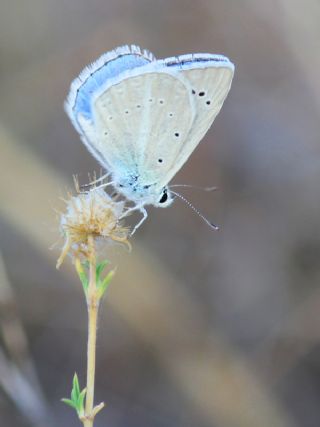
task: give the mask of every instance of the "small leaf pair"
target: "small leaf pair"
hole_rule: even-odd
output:
[[[98,299],[99,299],[103,296],[107,289],[115,273],[115,269],[108,272],[108,273],[103,279],[101,276],[106,266],[109,262],[106,260],[97,264],[96,271],[96,279],[98,294]]]
[[[84,409],[84,401],[86,393],[86,389],[80,390],[80,386],[76,372],[73,378],[73,385],[71,393],[71,399],[65,398],[61,399],[62,401],[71,407],[75,409],[77,413],[79,418],[83,417],[85,412]]]
[[[96,269],[96,276],[97,296],[99,300],[103,296],[107,289],[115,273],[115,270],[111,270],[103,279],[101,276],[106,266],[108,265],[109,261],[105,260],[97,264]],[[89,280],[87,272],[89,268],[89,263],[86,261],[82,263],[77,257],[75,261],[75,266],[79,277],[81,281],[85,293],[87,296],[87,292],[89,285]]]

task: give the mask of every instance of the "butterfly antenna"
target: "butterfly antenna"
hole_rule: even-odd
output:
[[[213,229],[215,230],[219,230],[219,227],[211,222],[200,212],[183,196],[180,194],[173,191],[170,192],[179,198],[186,204],[206,223]]]
[[[208,192],[214,191],[218,190],[218,187],[212,186],[214,187],[202,187],[193,185],[185,184],[174,184],[169,186],[169,189],[177,187],[184,187],[196,189],[202,190]]]

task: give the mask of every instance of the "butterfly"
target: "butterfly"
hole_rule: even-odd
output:
[[[134,232],[148,216],[145,206],[150,204],[159,207],[167,207],[173,202],[174,194],[168,187],[168,183],[184,164],[206,133],[220,110],[230,88],[235,67],[226,56],[200,53],[184,55],[157,60],[151,52],[132,45],[119,47],[103,55],[97,60],[86,67],[72,83],[65,104],[65,110],[88,150],[111,175],[111,183],[116,191],[135,204],[131,210],[138,209],[144,216],[135,227]]]

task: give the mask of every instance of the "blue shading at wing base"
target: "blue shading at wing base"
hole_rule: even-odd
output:
[[[96,69],[94,69],[94,64],[89,67],[92,68],[92,72],[88,74],[87,78],[79,88],[72,108],[76,117],[80,113],[88,119],[91,119],[91,101],[93,94],[105,84],[107,80],[115,77],[125,71],[146,65],[151,61],[135,54],[123,54],[125,55],[120,55],[114,59],[107,62]],[[80,74],[79,78],[81,78]]]

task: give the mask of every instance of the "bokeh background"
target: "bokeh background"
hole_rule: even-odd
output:
[[[192,52],[224,53],[237,64],[232,89],[214,125],[173,182],[219,187],[213,194],[185,188],[184,195],[222,229],[213,233],[195,214],[178,200],[168,209],[150,209],[148,220],[132,239],[132,254],[120,247],[116,251],[118,271],[102,306],[99,325],[96,402],[105,401],[108,407],[96,417],[96,427],[318,427],[320,422],[320,218],[319,75],[320,5],[318,0],[196,0],[2,0],[0,7],[0,214],[1,236],[0,289],[0,425],[15,427],[79,426],[74,412],[59,400],[69,394],[72,375],[76,371],[84,385],[86,356],[86,312],[81,287],[69,260],[56,272],[55,264],[62,241],[53,250],[49,247],[58,240],[56,210],[61,207],[60,197],[73,187],[72,174],[78,174],[82,183],[99,167],[83,146],[62,108],[71,81],[88,62],[117,46],[133,42],[152,51],[158,58]]]

